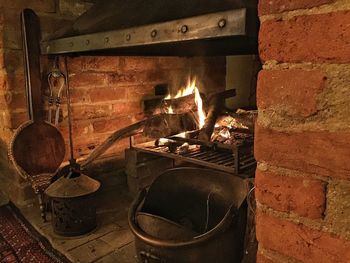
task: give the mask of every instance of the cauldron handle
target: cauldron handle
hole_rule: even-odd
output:
[[[136,213],[139,209],[143,200],[144,200],[147,193],[147,191],[146,189],[142,189],[138,194],[137,196],[132,203],[130,207],[128,216],[129,218],[129,224],[131,228],[135,228],[136,220]]]

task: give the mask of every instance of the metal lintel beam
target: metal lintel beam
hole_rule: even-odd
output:
[[[54,40],[44,41],[41,44],[41,54],[63,54],[68,53],[93,51],[142,46],[169,43],[176,43],[186,41],[201,40],[235,36],[246,36],[247,32],[246,22],[247,20],[247,9],[244,8],[214,13],[188,18],[159,23],[112,31],[89,34],[58,39]]]

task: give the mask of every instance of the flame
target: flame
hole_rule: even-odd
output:
[[[199,91],[197,87],[196,86],[194,90],[195,92],[195,102],[197,106],[198,115],[199,119],[199,126],[200,130],[204,126],[206,118],[206,114],[203,108],[203,102],[200,95]]]
[[[186,138],[186,134],[188,133],[185,132],[181,132],[183,133],[177,134],[177,137],[184,138]]]
[[[174,114],[174,112],[172,106],[169,106],[167,109],[167,113],[170,114]]]
[[[195,101],[197,108],[198,120],[198,124],[200,129],[203,128],[204,124],[205,124],[206,114],[203,108],[203,102],[198,89],[196,85],[196,81],[195,77],[192,81],[189,77],[188,83],[186,87],[180,89],[174,97],[173,98],[170,94],[164,99],[179,98],[185,96],[192,95],[190,94],[195,94]],[[167,113],[174,113],[172,108],[171,106],[167,108]]]

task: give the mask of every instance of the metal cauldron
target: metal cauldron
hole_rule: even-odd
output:
[[[226,173],[207,169],[191,168],[179,168],[166,171],[155,180],[148,191],[144,190],[140,193],[133,203],[129,215],[130,228],[135,236],[135,243],[137,255],[140,262],[187,263],[216,263],[240,262],[243,255],[244,238],[246,226],[246,213],[247,206],[245,201],[247,192],[245,180]],[[169,233],[169,229],[180,232],[176,234]],[[142,221],[140,221],[140,215],[142,215]]]

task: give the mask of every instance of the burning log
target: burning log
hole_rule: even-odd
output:
[[[225,99],[236,96],[236,90],[234,89],[230,89],[232,90],[227,90],[223,92],[218,93],[212,96],[209,100],[209,107],[207,117],[205,121],[205,123],[199,134],[198,138],[201,140],[206,141],[210,141],[211,136],[213,132],[216,121],[221,112],[223,108],[225,103]]]
[[[193,114],[187,112],[182,114],[160,114],[155,116],[147,121],[145,125],[144,132],[143,130],[145,136],[153,138],[158,138],[165,137],[183,132],[183,131],[196,129],[197,125]]]
[[[195,94],[191,94],[186,96],[176,98],[166,99],[163,97],[154,98],[145,100],[144,103],[144,111],[149,114],[168,113],[183,114],[181,113],[193,112],[197,110],[197,106],[195,102]],[[171,109],[171,112],[169,112],[169,109]]]
[[[197,106],[195,102],[195,93],[188,95],[182,97],[169,99],[165,99],[163,102],[163,109],[166,113],[166,110],[170,108],[175,113],[184,113],[193,111],[197,111]]]

